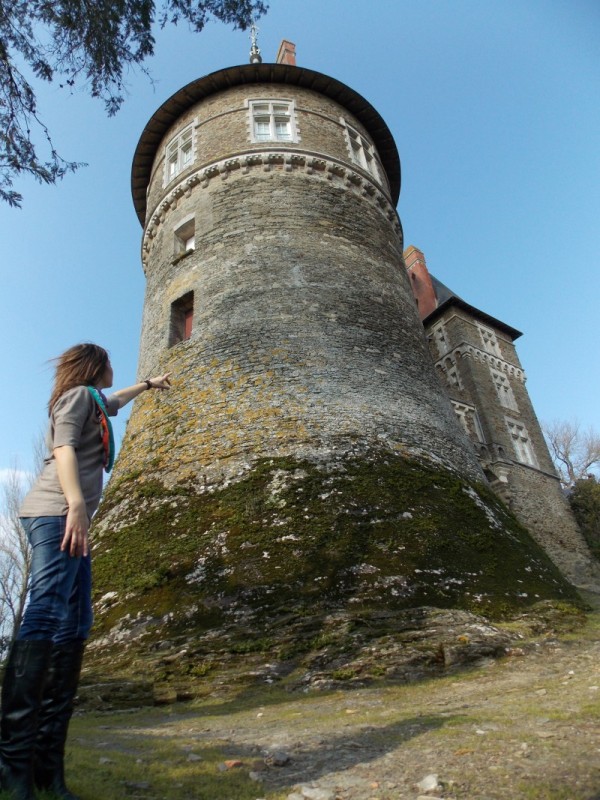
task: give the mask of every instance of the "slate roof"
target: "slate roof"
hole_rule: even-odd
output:
[[[432,282],[438,303],[436,309],[427,316],[423,321],[423,325],[429,325],[436,321],[448,308],[455,306],[459,308],[493,328],[499,329],[505,333],[514,341],[521,336],[522,332],[471,305],[465,301],[430,273]]]

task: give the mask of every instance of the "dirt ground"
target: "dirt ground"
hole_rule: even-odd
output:
[[[399,800],[403,798],[464,798],[468,800],[600,800],[600,613],[594,613],[585,629],[566,636],[546,635],[513,650],[503,660],[488,660],[446,676],[408,685],[379,684],[345,691],[292,693],[271,687],[107,718],[89,713],[74,721],[72,742],[97,757],[99,747],[131,757],[131,788],[121,796],[144,798],[200,798],[208,800],[301,800]],[[167,793],[152,781],[151,756],[133,757],[140,740],[168,743],[172,753],[155,757],[165,759],[163,771],[176,768],[172,752],[178,753],[189,769],[179,771],[173,790]],[[112,797],[108,789],[92,800]],[[235,772],[235,786],[227,778]]]

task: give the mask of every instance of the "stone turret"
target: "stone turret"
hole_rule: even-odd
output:
[[[385,443],[388,448],[438,460],[472,478],[481,477],[478,464],[428,362],[427,348],[402,261],[402,230],[394,207],[399,193],[399,162],[392,136],[375,110],[348,87],[310,70],[280,65],[245,65],[210,75],[184,88],[160,108],[148,124],[138,146],[133,171],[137,212],[144,223],[143,253],[147,284],[140,358],[141,375],[151,374],[168,362],[176,376],[186,376],[178,390],[175,436],[164,438],[163,419],[149,400],[134,411],[129,434],[136,433],[136,447],[124,445],[122,460],[146,471],[156,449],[167,448],[170,458],[160,463],[161,481],[210,481],[236,473],[258,456],[290,455],[303,456]],[[187,314],[189,332],[182,329]]]
[[[363,97],[331,77],[294,65],[293,46],[284,48],[283,64],[255,63],[221,70],[185,86],[158,109],[144,129],[134,159],[132,181],[135,206],[143,229],[142,257],[147,281],[140,354],[140,377],[166,370],[173,372],[173,391],[143,394],[135,404],[115,470],[96,524],[97,650],[118,664],[126,643],[151,661],[158,641],[184,642],[196,659],[226,663],[255,646],[282,663],[305,651],[324,624],[350,632],[355,617],[392,619],[399,610],[421,606],[458,606],[502,614],[543,597],[572,597],[572,591],[543,553],[487,489],[477,457],[436,376],[402,256],[402,230],[395,208],[401,186],[397,148],[383,119]],[[366,639],[391,633],[374,622]]]

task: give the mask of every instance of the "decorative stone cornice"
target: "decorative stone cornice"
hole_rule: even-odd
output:
[[[444,363],[449,357],[454,364],[458,357],[467,358],[471,358],[477,361],[485,363],[489,366],[497,370],[505,373],[511,377],[523,383],[527,382],[524,370],[510,363],[471,344],[463,343],[454,348],[436,361],[435,364],[445,372],[446,367]]]
[[[334,159],[296,151],[260,151],[249,152],[215,162],[183,177],[179,182],[175,182],[171,188],[148,217],[144,233],[142,247],[142,260],[145,267],[152,240],[156,235],[168,212],[177,208],[179,200],[184,197],[189,197],[196,187],[205,188],[215,179],[226,180],[234,173],[248,175],[257,169],[266,172],[282,167],[285,172],[301,171],[305,174],[318,178],[341,183],[348,189],[362,196],[376,206],[393,225],[396,232],[401,233],[401,225],[396,211],[390,200],[375,181],[366,173],[347,164]]]
[[[149,217],[147,210],[147,188],[150,182],[155,159],[164,137],[170,129],[188,109],[212,96],[236,87],[250,87],[263,84],[286,85],[290,87],[300,87],[329,98],[359,120],[366,129],[381,159],[384,171],[390,185],[390,199],[394,206],[397,202],[400,191],[400,163],[395,143],[386,123],[368,101],[349,87],[333,78],[303,67],[269,63],[240,65],[219,70],[189,83],[169,98],[154,114],[147,124],[137,146],[132,169],[132,192],[137,213],[142,225]]]

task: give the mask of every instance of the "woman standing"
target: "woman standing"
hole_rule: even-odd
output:
[[[170,388],[169,373],[154,377],[105,397],[102,390],[113,386],[113,372],[107,352],[97,345],[86,343],[69,348],[57,359],[55,381],[49,404],[48,456],[38,480],[24,500],[19,514],[33,550],[27,607],[7,661],[2,689],[2,716],[0,726],[0,788],[9,792],[15,800],[34,800],[34,785],[63,800],[79,800],[64,785],[64,754],[68,728],[79,679],[84,647],[93,619],[91,603],[91,564],[88,542],[88,529],[102,492],[102,470],[110,471],[115,453],[109,417],[145,390]]]

